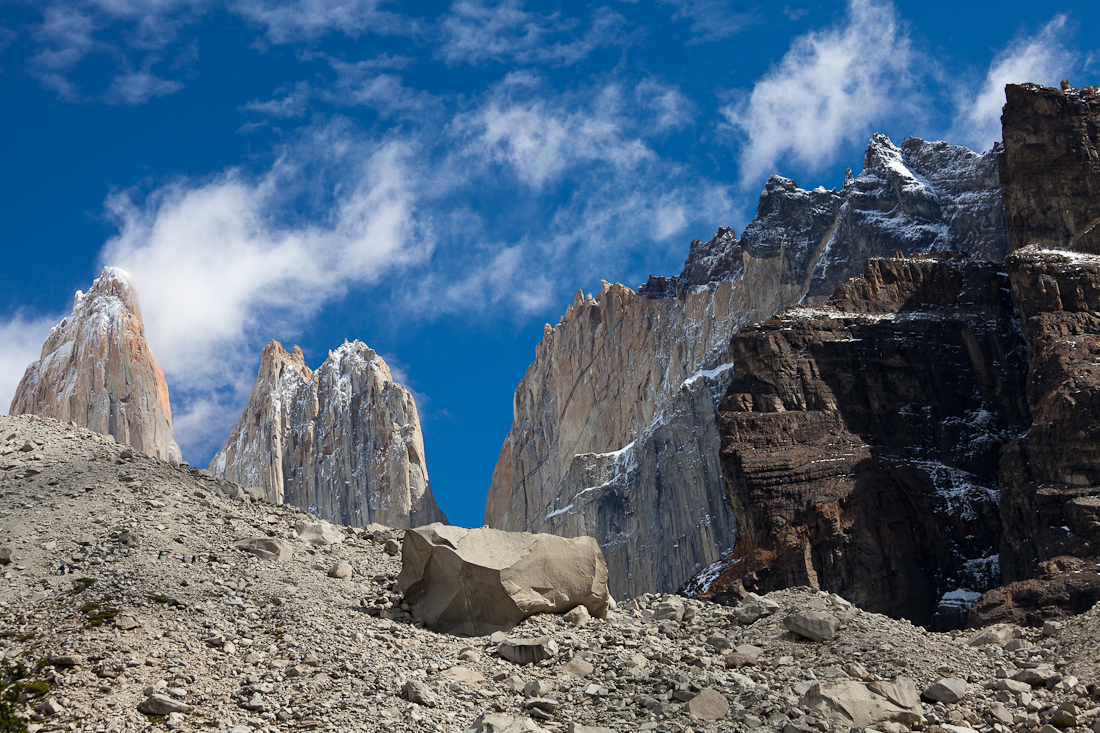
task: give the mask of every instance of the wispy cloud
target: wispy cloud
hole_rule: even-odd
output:
[[[986,150],[1001,138],[1000,118],[1005,99],[1004,87],[1010,83],[1032,82],[1056,87],[1062,79],[1067,77],[1076,64],[1076,55],[1062,43],[1066,35],[1067,16],[1058,14],[1036,34],[1019,36],[995,57],[978,89],[970,89],[958,99],[960,111],[953,134],[954,138],[979,150]]]
[[[39,359],[43,343],[51,328],[61,320],[63,313],[52,317],[34,317],[17,313],[5,320],[0,320],[0,343],[3,347],[0,351],[0,413],[6,414],[12,401],[17,386],[29,364]]]
[[[388,10],[384,6],[391,4],[385,0],[292,0],[288,2],[276,0],[230,0],[229,4],[232,11],[264,29],[266,38],[270,43],[280,44],[313,39],[331,32],[338,32],[354,38],[370,33],[379,35],[414,34],[418,32],[419,22]]]
[[[596,8],[589,23],[555,13],[545,15],[525,10],[521,0],[504,0],[498,3],[487,3],[482,0],[464,0],[454,4],[442,23],[444,42],[438,54],[450,65],[465,63],[476,65],[492,61],[507,63],[567,66],[583,61],[597,48],[624,43],[626,20],[606,7]]]
[[[879,0],[849,0],[847,16],[841,24],[795,38],[783,59],[755,83],[751,93],[722,110],[727,121],[743,141],[740,159],[742,185],[754,187],[760,178],[776,170],[781,160],[787,158],[815,170],[833,162],[840,145],[863,140],[886,118],[903,110],[906,98],[912,106],[919,101],[913,93],[913,65],[916,58],[907,29],[902,25],[892,4]]]
[[[748,26],[758,21],[758,14],[754,12],[738,12],[733,9],[736,0],[660,0],[664,3],[673,5],[677,8],[672,16],[673,20],[685,20],[690,22],[690,30],[694,37],[688,43],[699,43],[724,40],[738,33]]]

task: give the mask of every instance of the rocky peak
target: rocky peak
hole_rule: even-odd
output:
[[[180,461],[181,455],[172,435],[171,411],[167,384],[162,370],[146,341],[137,291],[127,273],[119,268],[106,267],[87,292],[76,291],[72,313],[51,330],[43,346],[40,359],[29,366],[15,393],[9,412],[14,415],[31,414],[50,417],[82,426],[165,460]]]
[[[898,147],[881,135],[871,139],[860,176],[848,176],[842,190],[803,190],[791,179],[772,175],[761,194],[757,214],[738,240],[732,229],[722,228],[708,242],[693,241],[681,274],[650,278],[638,291],[605,282],[599,296],[577,294],[556,328],[548,326],[514,398],[514,423],[504,443],[487,498],[485,521],[493,527],[596,537],[608,560],[609,584],[616,595],[673,590],[731,546],[734,524],[725,496],[715,407],[733,376],[730,337],[747,324],[766,319],[788,303],[823,301],[868,258],[936,249],[1004,253],[1004,231],[995,156],[911,138]]]
[[[214,475],[245,485],[260,487],[269,501],[289,504],[306,509],[323,518],[357,526],[377,522],[400,528],[447,520],[436,505],[429,485],[422,434],[413,395],[394,381],[387,364],[374,350],[356,340],[329,351],[326,361],[315,371],[310,371],[298,346],[290,354],[275,340],[263,349],[258,377],[245,410],[226,443],[209,464]]]

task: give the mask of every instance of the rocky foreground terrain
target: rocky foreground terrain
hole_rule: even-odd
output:
[[[511,638],[537,639],[526,649],[541,661],[521,665],[505,658],[509,636],[461,637],[425,630],[403,609],[395,581],[401,568],[401,532],[380,526],[336,529],[292,507],[267,505],[237,485],[158,460],[88,430],[36,417],[0,417],[0,653],[4,691],[35,731],[227,730],[236,733],[306,730],[465,731],[688,731],[773,730],[791,733],[838,730],[1021,731],[1100,730],[1100,609],[1039,629],[1006,625],[937,635],[904,622],[860,610],[836,596],[801,587],[750,597],[737,607],[651,594],[620,603],[601,620],[542,614],[530,617],[511,632]],[[232,544],[250,538],[267,561]]]

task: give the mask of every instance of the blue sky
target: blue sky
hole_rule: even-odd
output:
[[[692,238],[708,239],[721,226],[745,227],[767,174],[780,171],[806,186],[840,186],[846,166],[859,170],[870,133],[943,139],[985,150],[998,136],[1004,82],[1100,84],[1100,10],[1095,3],[804,2],[751,4],[730,0],[609,0],[605,3],[423,2],[412,4],[374,0],[65,0],[0,3],[0,75],[5,109],[0,118],[0,247],[0,403],[6,406],[26,365],[36,357],[46,333],[106,263],[131,271],[140,292],[148,337],[169,378],[177,439],[190,462],[204,466],[236,421],[254,380],[260,348],[271,338],[302,346],[312,368],[345,339],[359,338],[381,353],[418,399],[433,490],[453,522],[480,526],[486,489],[511,417],[511,397],[547,322],[556,323],[577,288],[599,291],[600,278],[637,286],[650,273],[678,273]]]

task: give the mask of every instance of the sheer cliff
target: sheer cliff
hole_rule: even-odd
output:
[[[137,291],[126,272],[118,268],[106,267],[87,292],[76,291],[72,313],[51,330],[42,348],[40,359],[28,366],[11,403],[9,415],[33,414],[75,423],[166,461],[179,462],[181,454],[173,438],[168,387],[162,370],[146,340]]]
[[[384,360],[358,340],[336,348],[316,371],[310,371],[298,346],[290,354],[274,340],[262,352],[259,373],[248,403],[224,447],[212,459],[209,468],[214,475],[247,486],[261,487],[269,501],[294,505],[342,525],[361,526],[374,522],[405,529],[446,519],[434,501],[426,468],[424,446],[415,402],[410,392],[394,381]]]
[[[651,278],[636,291],[619,284],[604,284],[599,295],[578,294],[556,327],[548,326],[514,398],[514,423],[503,445],[486,501],[486,523],[494,527],[597,537],[608,561],[611,590],[618,596],[674,590],[733,546],[737,526],[726,497],[715,408],[734,374],[729,338],[746,325],[766,318],[790,302],[819,302],[855,273],[866,257],[937,250],[974,252],[986,257],[1003,257],[1007,246],[995,151],[980,155],[961,147],[909,138],[899,147],[878,134],[869,142],[860,176],[847,175],[841,190],[802,190],[791,180],[773,175],[760,196],[757,215],[738,240],[732,229],[722,229],[708,242],[693,241],[681,275]]]

